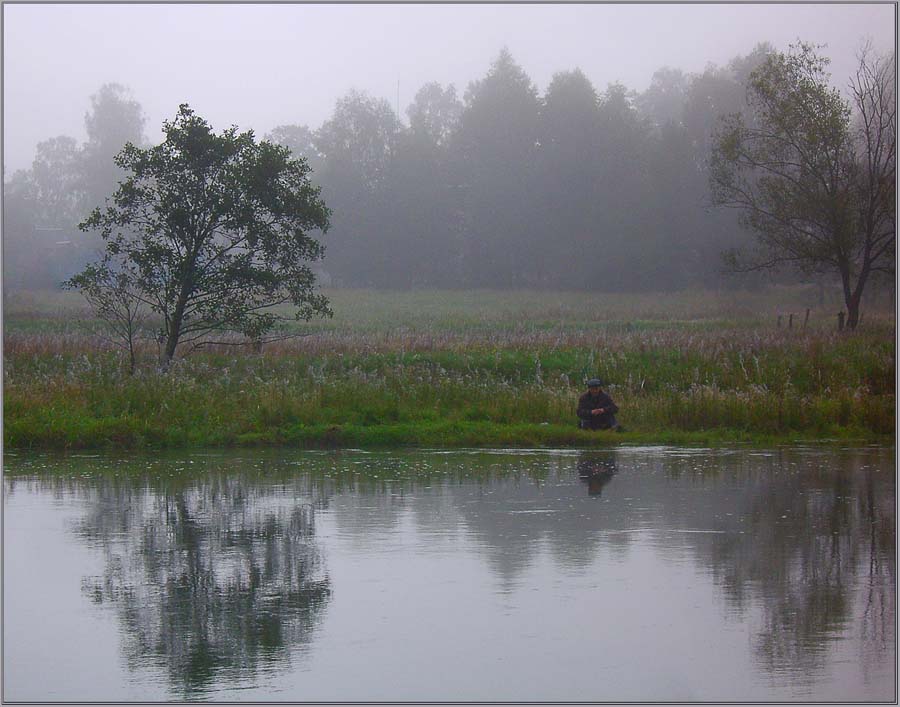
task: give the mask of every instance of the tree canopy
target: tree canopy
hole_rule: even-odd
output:
[[[116,157],[116,164],[128,174],[105,208],[96,208],[80,227],[87,231],[98,230],[106,244],[102,259],[69,281],[69,285],[85,291],[98,282],[116,282],[122,288],[122,276],[128,277],[127,289],[161,318],[165,360],[171,360],[180,344],[202,346],[216,333],[237,332],[257,342],[278,333],[287,317],[279,305],[292,305],[295,320],[330,314],[325,296],[315,293],[315,276],[309,264],[323,256],[324,247],[308,232],[328,230],[330,212],[320,198],[320,188],[310,184],[308,164],[301,158],[293,158],[289,149],[266,141],[257,142],[252,131],[240,133],[234,126],[217,135],[206,121],[184,103],[173,121],[163,122],[164,142],[146,149],[128,143]]]
[[[321,196],[331,208],[328,255],[319,270],[327,283],[344,287],[408,288],[419,287],[529,288],[608,291],[671,290],[689,287],[742,287],[769,282],[824,281],[833,275],[781,269],[774,273],[750,270],[737,276],[722,267],[723,249],[750,250],[756,236],[739,225],[739,209],[711,209],[709,171],[715,128],[721,116],[742,111],[750,128],[756,125],[746,102],[750,76],[775,50],[761,43],[746,55],[690,75],[675,68],[660,68],[647,90],[639,94],[619,83],[594,87],[585,71],[559,70],[541,90],[507,50],[500,51],[482,75],[463,87],[428,82],[412,94],[403,122],[390,101],[353,89],[337,100],[330,117],[318,126],[284,124],[271,129],[265,139],[287,148],[312,169],[307,177],[322,188]],[[106,171],[90,169],[85,157],[116,154],[126,139],[140,146],[141,111],[123,89],[104,87],[91,99],[88,143],[62,137],[43,145],[33,166],[7,180],[4,197],[4,261],[7,286],[53,286],[83,267],[101,240],[74,227],[125,175],[109,157]],[[866,201],[854,196],[858,211],[869,202],[869,220],[885,232],[891,223],[885,208],[875,206],[892,202],[893,176],[885,171],[888,144],[872,145],[873,172],[859,159],[853,191],[859,195],[864,174],[870,186],[881,184],[882,198]],[[865,154],[862,122],[882,121],[870,109],[867,120],[854,108],[850,121],[851,142],[857,155]],[[96,197],[85,197],[89,182]],[[889,103],[883,91],[878,106]]]
[[[753,253],[731,252],[729,260],[735,269],[764,269],[787,265],[805,272],[836,271],[841,277],[850,328],[858,323],[860,298],[871,273],[881,269],[891,270],[894,240],[894,201],[884,198],[885,189],[894,190],[894,101],[884,100],[894,78],[886,71],[894,62],[873,63],[864,54],[854,88],[855,107],[860,121],[857,136],[852,129],[853,108],[828,81],[826,62],[811,45],[801,43],[786,53],[774,52],[749,75],[747,111],[725,118],[715,138],[710,175],[713,200],[719,205],[738,209],[742,222],[756,234],[759,248]]]
[[[61,281],[81,268],[94,257],[97,248],[102,246],[100,239],[78,231],[77,224],[114,189],[124,175],[114,162],[114,156],[129,141],[139,145],[144,143],[142,108],[130,96],[127,88],[117,84],[105,84],[90,97],[91,107],[85,115],[86,142],[80,145],[76,139],[62,135],[40,142],[30,169],[17,171],[4,185],[4,287],[58,287]]]

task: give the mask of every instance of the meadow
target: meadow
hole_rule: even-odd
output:
[[[835,293],[797,286],[750,292],[695,292],[609,295],[564,292],[412,291],[327,290],[335,317],[297,326],[298,337],[264,345],[260,351],[226,342],[177,360],[168,372],[159,370],[157,344],[150,338],[140,344],[136,374],[130,376],[124,354],[98,336],[90,311],[76,293],[10,292],[4,306],[4,442],[7,448],[121,448],[248,445],[341,446],[590,446],[623,443],[659,443],[705,445],[817,442],[895,442],[895,317],[892,297],[869,301],[859,330],[837,332],[836,316],[841,304]],[[586,379],[600,376],[619,406],[624,433],[578,430],[574,410]]]

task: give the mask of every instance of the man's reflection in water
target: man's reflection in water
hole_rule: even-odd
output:
[[[581,455],[577,463],[577,472],[580,479],[587,484],[589,496],[600,496],[604,487],[618,471],[616,453],[611,451],[603,452],[586,452]]]

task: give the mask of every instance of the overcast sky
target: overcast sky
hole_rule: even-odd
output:
[[[218,130],[234,124],[263,134],[278,124],[297,123],[317,128],[330,116],[336,99],[355,87],[396,104],[399,80],[401,117],[419,87],[429,81],[455,85],[461,97],[468,82],[482,77],[504,45],[543,92],[555,72],[580,67],[600,91],[615,80],[638,92],[647,88],[654,72],[664,65],[698,73],[709,63],[722,65],[767,40],[781,50],[798,39],[825,45],[836,84],[843,85],[854,68],[856,51],[866,37],[885,52],[896,44],[893,3],[801,4],[549,4],[541,5],[467,4],[365,5],[255,4],[240,5],[12,4],[3,5],[3,68],[4,166],[7,171],[30,166],[36,142],[62,134],[85,140],[83,120],[93,94],[107,81],[127,85],[146,113],[148,137],[157,141],[162,120],[174,117],[178,105],[186,101]]]

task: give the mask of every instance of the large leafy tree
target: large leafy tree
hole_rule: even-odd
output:
[[[353,171],[360,182],[363,190],[370,192],[377,191],[385,181],[393,154],[395,140],[400,128],[398,118],[386,100],[375,98],[361,91],[351,90],[348,94],[337,101],[333,115],[319,130],[317,136],[317,147],[326,157],[330,165]]]
[[[641,248],[642,260],[639,266],[646,275],[646,281],[662,288],[719,286],[741,287],[761,280],[761,273],[745,273],[741,277],[727,276],[717,264],[723,248],[741,247],[752,241],[752,236],[738,227],[737,213],[726,209],[709,209],[709,185],[708,170],[714,129],[720,117],[740,111],[745,105],[747,77],[774,49],[762,42],[748,54],[735,57],[723,67],[708,65],[702,73],[685,76],[676,70],[662,69],[655,74],[648,90],[635,101],[652,127],[646,143],[648,190],[645,200],[652,208],[640,208],[635,216],[642,221],[637,234],[629,239]],[[657,256],[664,251],[670,256],[664,259]]]
[[[106,244],[102,259],[69,281],[69,285],[90,293],[93,285],[113,282],[161,316],[165,363],[172,360],[180,344],[200,346],[224,332],[237,332],[257,342],[282,332],[288,316],[280,305],[289,305],[295,320],[330,314],[326,298],[315,292],[315,277],[308,264],[322,257],[324,248],[308,231],[328,229],[330,213],[308,178],[310,170],[304,159],[292,159],[290,149],[255,139],[252,131],[241,133],[234,126],[216,135],[208,123],[185,104],[180,107],[175,120],[163,122],[164,142],[144,150],[129,142],[116,157],[116,164],[128,174],[105,208],[96,208],[80,228],[99,231]]]
[[[407,110],[409,128],[402,131],[398,137],[388,185],[394,225],[384,240],[390,259],[385,265],[383,281],[392,287],[410,287],[429,284],[433,286],[452,285],[458,281],[458,261],[455,257],[458,219],[457,191],[454,187],[449,163],[450,143],[462,110],[453,85],[443,87],[437,83],[427,83],[419,90]]]
[[[111,193],[126,175],[115,161],[115,156],[128,142],[143,147],[145,143],[144,129],[145,121],[142,107],[132,96],[129,88],[115,83],[106,83],[90,97],[91,107],[85,115],[84,124],[88,138],[78,154],[80,186],[85,198],[85,213]]]
[[[46,227],[56,227],[62,229],[73,227],[84,214],[78,212],[83,204],[83,194],[80,183],[79,160],[79,152],[75,139],[65,136],[60,136],[42,142],[37,145],[35,158],[30,173],[30,180],[33,186],[35,199],[39,206],[34,215],[36,225]]]
[[[543,234],[554,234],[554,238],[542,237],[537,239],[532,266],[539,271],[538,284],[570,288],[590,287],[596,276],[596,263],[591,256],[596,254],[597,224],[599,214],[597,208],[597,185],[602,167],[599,97],[594,87],[582,71],[576,70],[555,73],[542,100],[536,180],[537,188],[532,204],[534,211],[532,218]]]
[[[76,272],[92,259],[102,243],[101,238],[78,233],[77,225],[93,207],[114,190],[124,174],[114,163],[113,157],[127,142],[144,143],[141,105],[131,98],[128,89],[116,84],[105,84],[91,98],[91,107],[84,117],[88,140],[80,145],[73,137],[59,136],[39,142],[30,169],[17,172],[4,186],[4,287],[58,287],[61,280]]]
[[[88,260],[87,249],[72,238],[77,232],[75,226],[84,215],[81,211],[83,200],[78,169],[78,148],[75,140],[64,135],[38,143],[31,169],[18,171],[4,184],[3,203],[3,257],[4,292],[8,287],[57,287],[60,280],[74,272]]]
[[[338,283],[351,286],[370,286],[376,284],[391,256],[391,247],[387,243],[394,229],[393,204],[388,188],[400,125],[399,120],[387,101],[373,97],[361,91],[352,90],[337,101],[332,117],[316,132],[315,144],[323,159],[323,166],[318,175],[329,204],[333,205],[336,212],[333,245],[329,254],[329,268]]]
[[[438,82],[429,82],[420,88],[407,110],[412,134],[419,140],[437,149],[446,147],[458,124],[462,109],[462,105],[457,97],[455,88],[452,84],[444,88]]]
[[[717,132],[709,170],[713,200],[717,204],[738,209],[743,223],[756,234],[759,247],[754,253],[729,253],[733,269],[750,270],[789,266],[808,273],[836,270],[842,283],[850,328],[858,324],[862,294],[871,275],[878,270],[893,271],[895,162],[895,124],[892,61],[878,62],[863,54],[853,92],[853,106],[828,84],[827,59],[820,57],[812,46],[800,43],[787,53],[773,53],[749,75],[746,112],[728,117]],[[854,107],[858,115],[858,133],[853,130]]]
[[[642,119],[634,105],[634,95],[621,84],[615,83],[609,85],[600,100],[600,133],[599,150],[601,166],[598,171],[596,244],[590,255],[594,274],[589,285],[594,289],[621,290],[629,288],[635,270],[646,271],[642,246],[649,243],[648,205],[657,197],[648,191],[647,147],[651,133],[649,122]],[[659,254],[653,251],[650,261],[659,260]]]
[[[679,69],[666,66],[657,70],[653,75],[648,89],[637,98],[636,105],[641,114],[649,119],[657,129],[661,129],[668,124],[683,125],[683,118],[684,108],[690,85],[690,77],[686,75]]]
[[[314,172],[318,172],[322,166],[322,157],[316,146],[316,137],[314,131],[305,125],[292,124],[278,125],[265,135],[266,140],[289,148],[294,156],[303,158],[309,165]]]
[[[463,284],[496,287],[515,287],[529,284],[528,272],[535,241],[544,235],[536,229],[530,210],[522,206],[531,203],[537,189],[535,178],[535,160],[540,129],[541,103],[537,89],[525,71],[516,62],[505,47],[492,64],[486,76],[470,84],[465,92],[464,107],[452,142],[454,183],[458,185],[463,223],[461,227],[460,256],[464,270]]]

